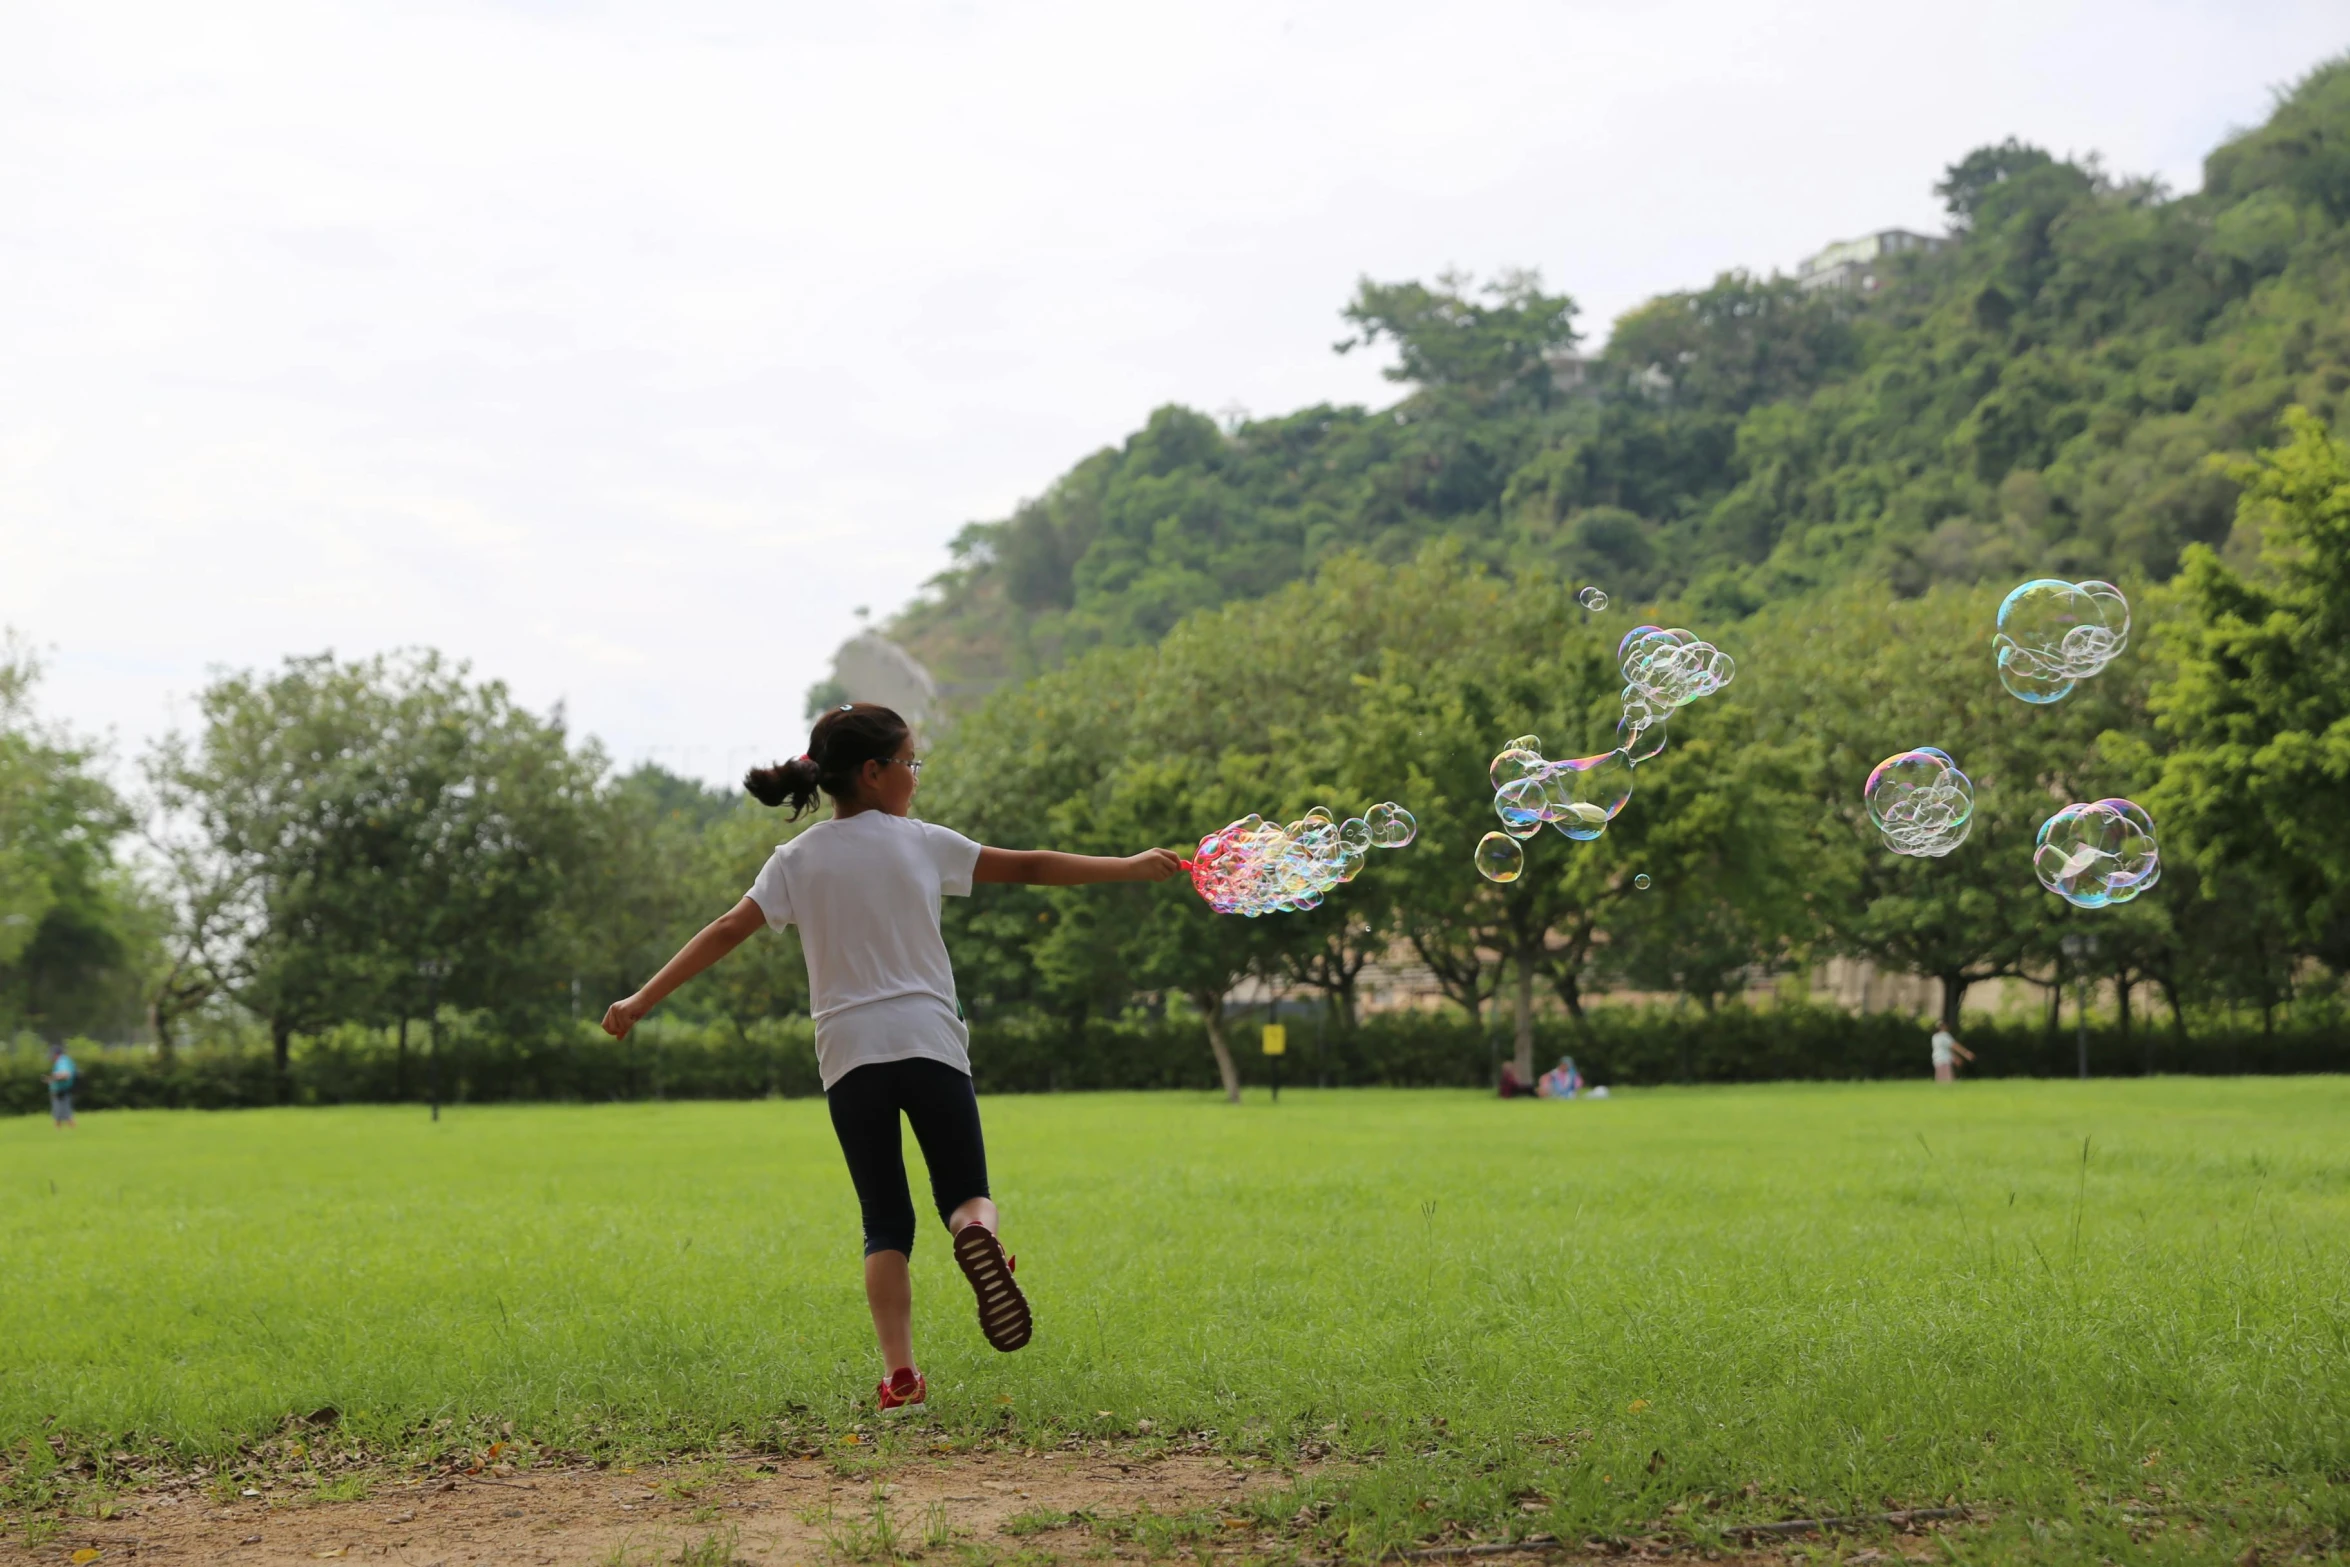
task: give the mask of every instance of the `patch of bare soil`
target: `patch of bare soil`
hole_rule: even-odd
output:
[[[589,1468],[387,1482],[363,1501],[325,1501],[263,1492],[224,1500],[192,1481],[169,1483],[116,1497],[110,1519],[70,1519],[36,1545],[0,1543],[0,1562],[305,1564],[323,1560],[377,1560],[433,1567],[496,1563],[640,1567],[890,1560],[918,1554],[947,1562],[1145,1555],[1249,1539],[1249,1521],[1239,1507],[1252,1493],[1286,1484],[1295,1473],[1220,1458],[1016,1451],[900,1459],[866,1472],[820,1460],[748,1459],[622,1469]]]

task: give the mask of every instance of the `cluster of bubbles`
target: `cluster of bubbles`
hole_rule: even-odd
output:
[[[1994,642],[1998,672],[2004,688],[2019,699],[2036,705],[2054,703],[2070,693],[2078,681],[2096,676],[2127,647],[2130,624],[2129,605],[2120,590],[2108,582],[2092,580],[2075,583],[2054,579],[2033,579],[2012,590],[2001,603]]]
[[[1904,751],[1879,763],[1869,776],[1863,792],[1866,806],[1887,847],[1895,853],[1923,857],[1943,857],[1964,842],[1971,827],[1975,794],[1970,780],[1945,751],[1929,746]]]
[[[1729,656],[1685,629],[1643,625],[1634,627],[1619,643],[1618,657],[1625,686],[1622,695],[1622,715],[1617,728],[1618,745],[1634,763],[1650,758],[1665,748],[1665,722],[1674,710],[1718,691],[1733,680],[1736,665]]]
[[[1492,761],[1489,772],[1502,829],[1485,835],[1475,850],[1475,867],[1489,880],[1506,883],[1523,874],[1523,842],[1548,825],[1578,842],[1596,839],[1628,802],[1632,791],[1631,769],[1664,749],[1667,717],[1675,710],[1723,688],[1736,674],[1731,658],[1685,629],[1640,625],[1628,632],[1619,644],[1618,658],[1625,683],[1615,749],[1594,756],[1553,761],[1543,758],[1538,736],[1514,738]]]
[[[1201,839],[1195,858],[1184,862],[1196,890],[1215,912],[1252,916],[1317,908],[1332,888],[1355,879],[1372,848],[1400,848],[1412,842],[1418,829],[1414,816],[1395,802],[1383,802],[1341,823],[1327,807],[1316,806],[1286,825],[1267,821],[1252,812]]]
[[[2127,799],[2111,798],[2094,802],[2067,805],[2055,813],[2039,830],[2032,860],[2040,884],[2077,907],[2091,909],[2127,902],[2157,883],[2161,866],[2154,825],[2145,810]]]
[[[1605,611],[1609,604],[1609,598],[1605,591],[1595,585],[1583,587],[1576,595],[1577,601],[1587,611],[1598,612]]]

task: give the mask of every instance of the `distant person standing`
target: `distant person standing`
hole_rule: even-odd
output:
[[[1938,1024],[1929,1041],[1935,1079],[1939,1083],[1952,1083],[1955,1079],[1954,1057],[1973,1062],[1977,1058],[1945,1026]]]
[[[78,1076],[77,1065],[62,1045],[52,1044],[50,1048],[51,1067],[46,1079],[49,1085],[53,1123],[59,1128],[70,1129],[76,1125],[71,1095]]]

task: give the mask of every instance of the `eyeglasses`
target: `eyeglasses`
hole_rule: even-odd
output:
[[[882,760],[891,763],[904,766],[918,779],[921,773],[924,763],[920,758],[907,759],[891,757]]]

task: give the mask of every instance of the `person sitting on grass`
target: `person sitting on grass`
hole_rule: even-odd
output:
[[[78,1076],[78,1067],[61,1043],[49,1046],[51,1065],[46,1080],[49,1086],[53,1125],[61,1129],[73,1129],[76,1124],[72,1099],[73,1090]]]
[[[1519,1074],[1514,1061],[1506,1061],[1501,1065],[1498,1089],[1499,1097],[1506,1099],[1537,1096],[1537,1085],[1529,1082]]]
[[[921,770],[906,721],[887,707],[856,702],[825,713],[814,726],[806,755],[746,774],[745,787],[760,802],[798,815],[829,794],[834,814],[776,848],[741,902],[703,929],[636,993],[610,1006],[602,1025],[621,1038],[658,1003],[764,926],[800,928],[807,962],[820,1078],[861,1209],[868,1300],[887,1375],[876,1391],[883,1411],[924,1402],[927,1383],[914,1365],[909,1261],[917,1224],[903,1159],[899,1117],[910,1123],[929,1170],[934,1203],[952,1238],[954,1257],[976,1291],[981,1330],[994,1349],[1013,1352],[1030,1340],[1032,1315],[999,1239],[999,1213],[992,1200],[964,1023],[940,926],[941,896],[968,896],[975,882],[1059,885],[1165,880],[1180,872],[1179,856],[1158,847],[1120,858],[989,847],[909,814]]]
[[[1539,1080],[1538,1089],[1542,1097],[1558,1099],[1573,1099],[1584,1085],[1572,1056],[1561,1056],[1557,1066]]]

